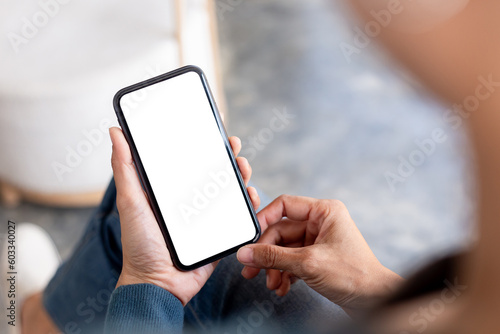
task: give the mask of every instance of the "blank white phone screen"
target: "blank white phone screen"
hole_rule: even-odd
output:
[[[188,266],[254,239],[257,231],[239,184],[200,77],[197,73],[191,71],[125,95],[121,98],[120,103],[133,140],[156,199],[179,260],[183,265]]]

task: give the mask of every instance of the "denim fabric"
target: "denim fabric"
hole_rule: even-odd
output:
[[[92,217],[81,239],[69,259],[62,264],[46,288],[43,295],[43,301],[45,308],[61,331],[67,334],[88,333],[100,332],[102,327],[110,297],[114,289],[121,271],[122,262],[121,235],[118,211],[116,207],[116,189],[112,179],[101,204]]]
[[[309,288],[302,281],[294,284],[290,293],[282,299],[266,289],[264,272],[249,282],[240,275],[242,267],[233,255],[222,260],[207,283],[185,308],[184,326],[186,332],[253,333],[272,328],[274,332],[297,332],[298,329],[345,317],[344,313],[336,306]],[[61,331],[68,334],[102,333],[108,303],[121,271],[122,261],[121,235],[119,217],[116,205],[116,188],[112,179],[100,206],[91,219],[81,240],[68,260],[63,263],[45,290],[43,297],[44,306]],[[262,206],[270,202],[265,196],[261,195]]]

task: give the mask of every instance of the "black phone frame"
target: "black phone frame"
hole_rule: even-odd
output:
[[[252,204],[228,139],[227,133],[224,126],[204,72],[199,67],[192,65],[188,65],[124,88],[118,91],[115,95],[113,101],[113,105],[120,125],[123,131],[125,137],[130,147],[136,169],[143,188],[146,193],[153,212],[167,245],[172,260],[174,264],[179,270],[186,271],[190,271],[208,264],[234,253],[241,247],[248,244],[256,242],[260,237],[261,231],[255,211]],[[234,171],[256,230],[254,238],[248,241],[205,259],[191,265],[185,265],[180,261],[169,234],[167,227],[141,160],[123,112],[120,103],[122,97],[133,92],[164,81],[189,72],[194,72],[198,74],[208,99],[220,133],[222,137]]]

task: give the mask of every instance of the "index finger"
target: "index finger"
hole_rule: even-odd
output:
[[[268,226],[278,223],[284,216],[295,221],[302,221],[310,219],[311,214],[314,214],[313,210],[318,200],[313,198],[287,195],[281,195],[258,213],[257,215],[262,231],[266,230]]]
[[[306,221],[294,221],[287,219],[283,219],[278,223],[269,226],[267,230],[263,234],[257,243],[261,244],[265,244],[283,246],[287,246],[291,244],[298,244],[302,247],[304,246],[306,241],[307,223]]]

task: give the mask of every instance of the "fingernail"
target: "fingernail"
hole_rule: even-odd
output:
[[[244,264],[249,264],[253,263],[253,249],[249,247],[243,247],[245,248],[241,248],[237,253],[237,257],[240,262]]]

